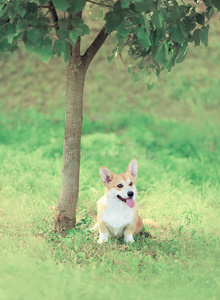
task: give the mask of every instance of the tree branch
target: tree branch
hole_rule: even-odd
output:
[[[50,9],[52,7],[49,5],[40,5],[36,7],[39,8],[46,8]]]
[[[77,59],[77,61],[80,57],[80,50],[81,40],[81,36],[78,36],[76,42],[74,46],[72,46],[71,51],[71,52],[74,57],[74,59]],[[82,18],[82,11],[78,12],[74,15],[77,17]],[[72,16],[70,13],[68,18],[71,19],[72,17]]]
[[[113,8],[113,6],[106,4],[98,3],[94,1],[88,0],[85,1],[88,2],[89,2],[93,4],[105,7],[108,7]]]
[[[59,28],[57,24],[58,20],[58,18],[56,10],[52,1],[49,1],[49,7],[48,7],[50,11],[52,21],[55,28],[56,33],[57,37],[59,37],[58,34],[58,30]]]
[[[186,5],[186,3],[182,0],[180,1],[182,2],[185,7]]]
[[[48,9],[48,11],[44,14],[44,18],[50,11],[50,9]]]
[[[85,62],[86,66],[88,67],[94,57],[98,51],[105,41],[108,36],[108,33],[106,31],[105,26],[104,26],[96,37],[92,43],[88,48],[82,57]]]

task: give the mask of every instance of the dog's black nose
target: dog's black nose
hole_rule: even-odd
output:
[[[134,195],[133,191],[130,191],[126,194],[130,197],[132,197]]]

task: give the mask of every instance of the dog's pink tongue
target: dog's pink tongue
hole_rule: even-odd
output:
[[[126,203],[130,208],[134,207],[134,202],[133,198],[128,198],[127,200],[126,198]]]

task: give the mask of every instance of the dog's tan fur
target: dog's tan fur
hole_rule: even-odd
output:
[[[110,191],[114,190],[120,193],[121,189],[117,186],[122,182],[125,182],[125,187],[128,182],[132,182],[132,185],[136,192],[136,187],[137,173],[132,172],[131,165],[135,163],[138,169],[138,163],[136,159],[131,160],[125,173],[117,174],[112,173],[111,171],[104,167],[100,167],[100,176],[103,183],[106,187],[105,195],[100,198],[97,204],[97,212],[98,210],[97,218],[100,234],[101,235],[107,235],[109,232],[109,226],[102,217],[104,212],[106,211],[110,204],[111,200]],[[125,238],[131,236],[133,240],[132,235],[140,233],[143,227],[143,223],[141,218],[138,213],[138,204],[136,198],[133,207],[129,208],[123,203],[125,210],[132,214],[132,221],[127,224],[123,227],[123,234]],[[103,168],[105,172],[108,172],[107,179],[109,180],[103,180],[103,177],[101,175]],[[116,205],[122,205],[118,199],[118,204],[116,200]],[[114,227],[114,224],[110,225]],[[105,200],[108,199],[108,201]]]

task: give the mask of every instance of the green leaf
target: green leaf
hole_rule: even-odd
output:
[[[71,21],[71,24],[75,30],[78,34],[78,35],[83,36],[81,35],[86,35],[90,34],[90,30],[88,26],[86,25],[82,19],[78,17],[74,17]]]
[[[180,49],[177,57],[176,60],[177,63],[180,63],[184,61],[188,50],[188,45],[186,41]]]
[[[196,16],[196,22],[201,25],[204,25],[205,19],[205,14],[204,13],[202,14],[197,13]]]
[[[175,23],[171,24],[171,25],[168,30],[169,34],[173,41],[178,42],[178,43],[183,44],[187,38],[187,34],[184,28],[184,23],[182,22],[180,23]]]
[[[17,0],[14,0],[13,3],[13,9],[16,10],[17,10],[19,6],[21,1]]]
[[[0,41],[4,39],[5,39],[5,30],[3,26],[0,26]]]
[[[206,12],[206,16],[209,21],[212,16],[214,12],[214,10],[212,6],[211,6],[207,8]]]
[[[114,12],[119,15],[123,15],[126,10],[124,10],[121,6],[121,1],[117,1],[114,3],[113,10]]]
[[[17,11],[19,15],[23,18],[24,17],[26,13],[26,9],[22,7],[19,7]]]
[[[83,10],[84,6],[85,8],[86,0],[73,0],[75,1],[70,1],[74,3],[74,5],[73,5],[76,12]]]
[[[14,24],[8,23],[6,27],[6,31],[4,32],[6,32],[6,36],[8,36],[15,33],[16,32],[15,29],[15,24],[13,23]]]
[[[66,41],[56,40],[54,43],[53,47],[55,51],[55,53],[60,57],[63,53],[64,57],[65,62],[69,61],[70,57],[70,49],[69,45]]]
[[[64,12],[65,11],[72,5],[70,4],[69,0],[53,0],[54,6],[58,9]]]
[[[43,5],[49,2],[47,1],[49,0],[39,0],[40,4]]]
[[[11,21],[13,19],[17,16],[17,11],[12,8],[9,8],[9,12],[8,15]]]
[[[157,11],[154,11],[154,12],[151,18],[151,21],[153,25],[154,29],[158,29],[162,28],[163,24],[163,18],[161,14]]]
[[[123,18],[122,18],[113,12],[108,12],[107,14],[106,12],[105,18],[104,18],[106,22],[106,29],[108,33],[110,33],[117,29],[118,26],[123,22]]]
[[[124,63],[123,62],[121,53],[120,53],[117,55],[116,56],[114,60],[114,62],[119,70],[120,70],[124,67]]]
[[[32,18],[35,17],[37,17],[37,13],[38,9],[36,2],[35,4],[34,1],[27,1],[27,9],[26,9],[28,13],[28,14],[32,16]]]
[[[208,45],[208,39],[209,25],[202,27],[199,34],[200,39],[205,46],[206,48]]]
[[[71,23],[69,19],[65,18],[60,18],[57,23],[59,27],[67,27],[71,26]]]
[[[130,0],[121,0],[121,7],[124,8],[128,8],[130,4]]]
[[[86,2],[86,0],[73,0],[75,1],[69,0],[70,4],[68,10],[68,12],[72,14],[73,15],[80,11],[82,11],[84,9]]]
[[[56,40],[54,43],[53,47],[55,51],[58,56],[62,56],[61,55],[63,51],[63,41],[59,40]]]
[[[135,7],[138,11],[148,13],[152,10],[152,5],[154,1],[155,0],[148,0],[146,1],[139,1],[138,3],[138,0],[136,4],[135,2]]]
[[[176,3],[171,10],[171,7],[170,10],[171,12],[170,17],[172,20],[179,21],[182,17],[178,4]]]
[[[70,38],[69,37],[69,35],[70,31],[63,27],[62,27],[58,29],[58,34],[62,41],[63,40]]]
[[[81,36],[82,34],[82,30],[81,28],[77,28],[75,32],[75,30],[70,31],[70,37],[72,41],[71,44],[74,46],[77,40],[78,36]]]
[[[69,44],[65,41],[64,46],[64,58],[65,62],[68,62],[71,56]]]
[[[193,33],[193,38],[195,45],[195,47],[200,45],[200,29],[196,29]]]
[[[39,0],[40,4],[43,5],[49,2],[47,1],[49,0]]]
[[[196,25],[195,18],[194,16],[186,16],[183,20],[184,27],[187,31],[191,31],[195,29]]]
[[[49,37],[47,36],[43,39],[41,39],[40,47],[46,47],[51,48],[52,44],[52,39]]]
[[[148,50],[151,45],[150,38],[149,39],[149,34],[147,32],[146,33],[142,27],[138,27],[137,30],[137,34],[139,42],[146,47],[146,50]]]
[[[118,42],[122,42],[124,39],[124,38],[118,31],[116,34],[116,39]]]
[[[87,26],[89,25],[83,24],[81,28],[82,28],[82,31],[83,35],[89,35],[90,33],[90,28]]]
[[[40,60],[45,63],[48,64],[50,60],[53,56],[53,52],[51,48],[47,47],[42,47],[44,48],[41,48],[39,52],[38,52]]]
[[[117,30],[120,35],[124,38],[126,38],[131,31],[133,31],[133,28],[128,25],[130,24],[123,23],[117,27]]]
[[[220,10],[220,1],[218,0],[212,0],[212,4],[219,10]]]
[[[110,63],[115,57],[115,53],[109,56],[107,56],[108,63]]]
[[[13,33],[7,36],[7,39],[10,44],[12,44],[13,39],[17,36],[18,33],[14,32],[16,33]]]
[[[36,43],[39,39],[40,35],[40,31],[34,28],[30,29],[27,33],[27,37],[29,41],[30,40],[32,42]]]
[[[156,46],[152,49],[152,55],[155,61],[163,65],[167,66],[169,61],[170,61],[171,55],[169,51],[169,47],[167,43],[163,43],[165,44],[160,44]]]
[[[159,36],[157,35],[157,31],[151,31],[150,33],[150,37],[151,45],[154,46],[158,45],[159,40]]]
[[[189,10],[190,10],[191,6],[190,4],[185,4],[187,5],[180,5],[179,8],[180,13],[181,17],[181,18],[185,17]]]
[[[33,43],[28,40],[25,41],[25,46],[28,53],[30,54],[34,53],[34,45],[35,47],[34,43]]]
[[[26,45],[26,50],[27,50],[29,54],[33,54],[34,52],[34,44],[31,42],[26,42],[25,47]]]
[[[5,8],[1,8],[0,11],[0,18],[3,19],[7,17],[8,15],[8,7],[6,6]]]
[[[10,50],[11,46],[12,45],[8,43],[7,38],[5,38],[1,40],[0,43],[0,53],[6,52]]]
[[[20,22],[19,21],[16,25],[16,30],[17,32],[21,32],[26,30],[26,25],[24,23]]]
[[[20,32],[14,37],[13,42],[18,42],[23,36],[25,32],[23,31],[21,32]]]
[[[164,27],[161,28],[156,30],[156,38],[161,41],[166,40],[166,28]]]
[[[14,23],[12,24],[9,23],[6,28],[5,34],[7,38],[9,44],[11,44],[14,38],[18,33],[16,32]]]

